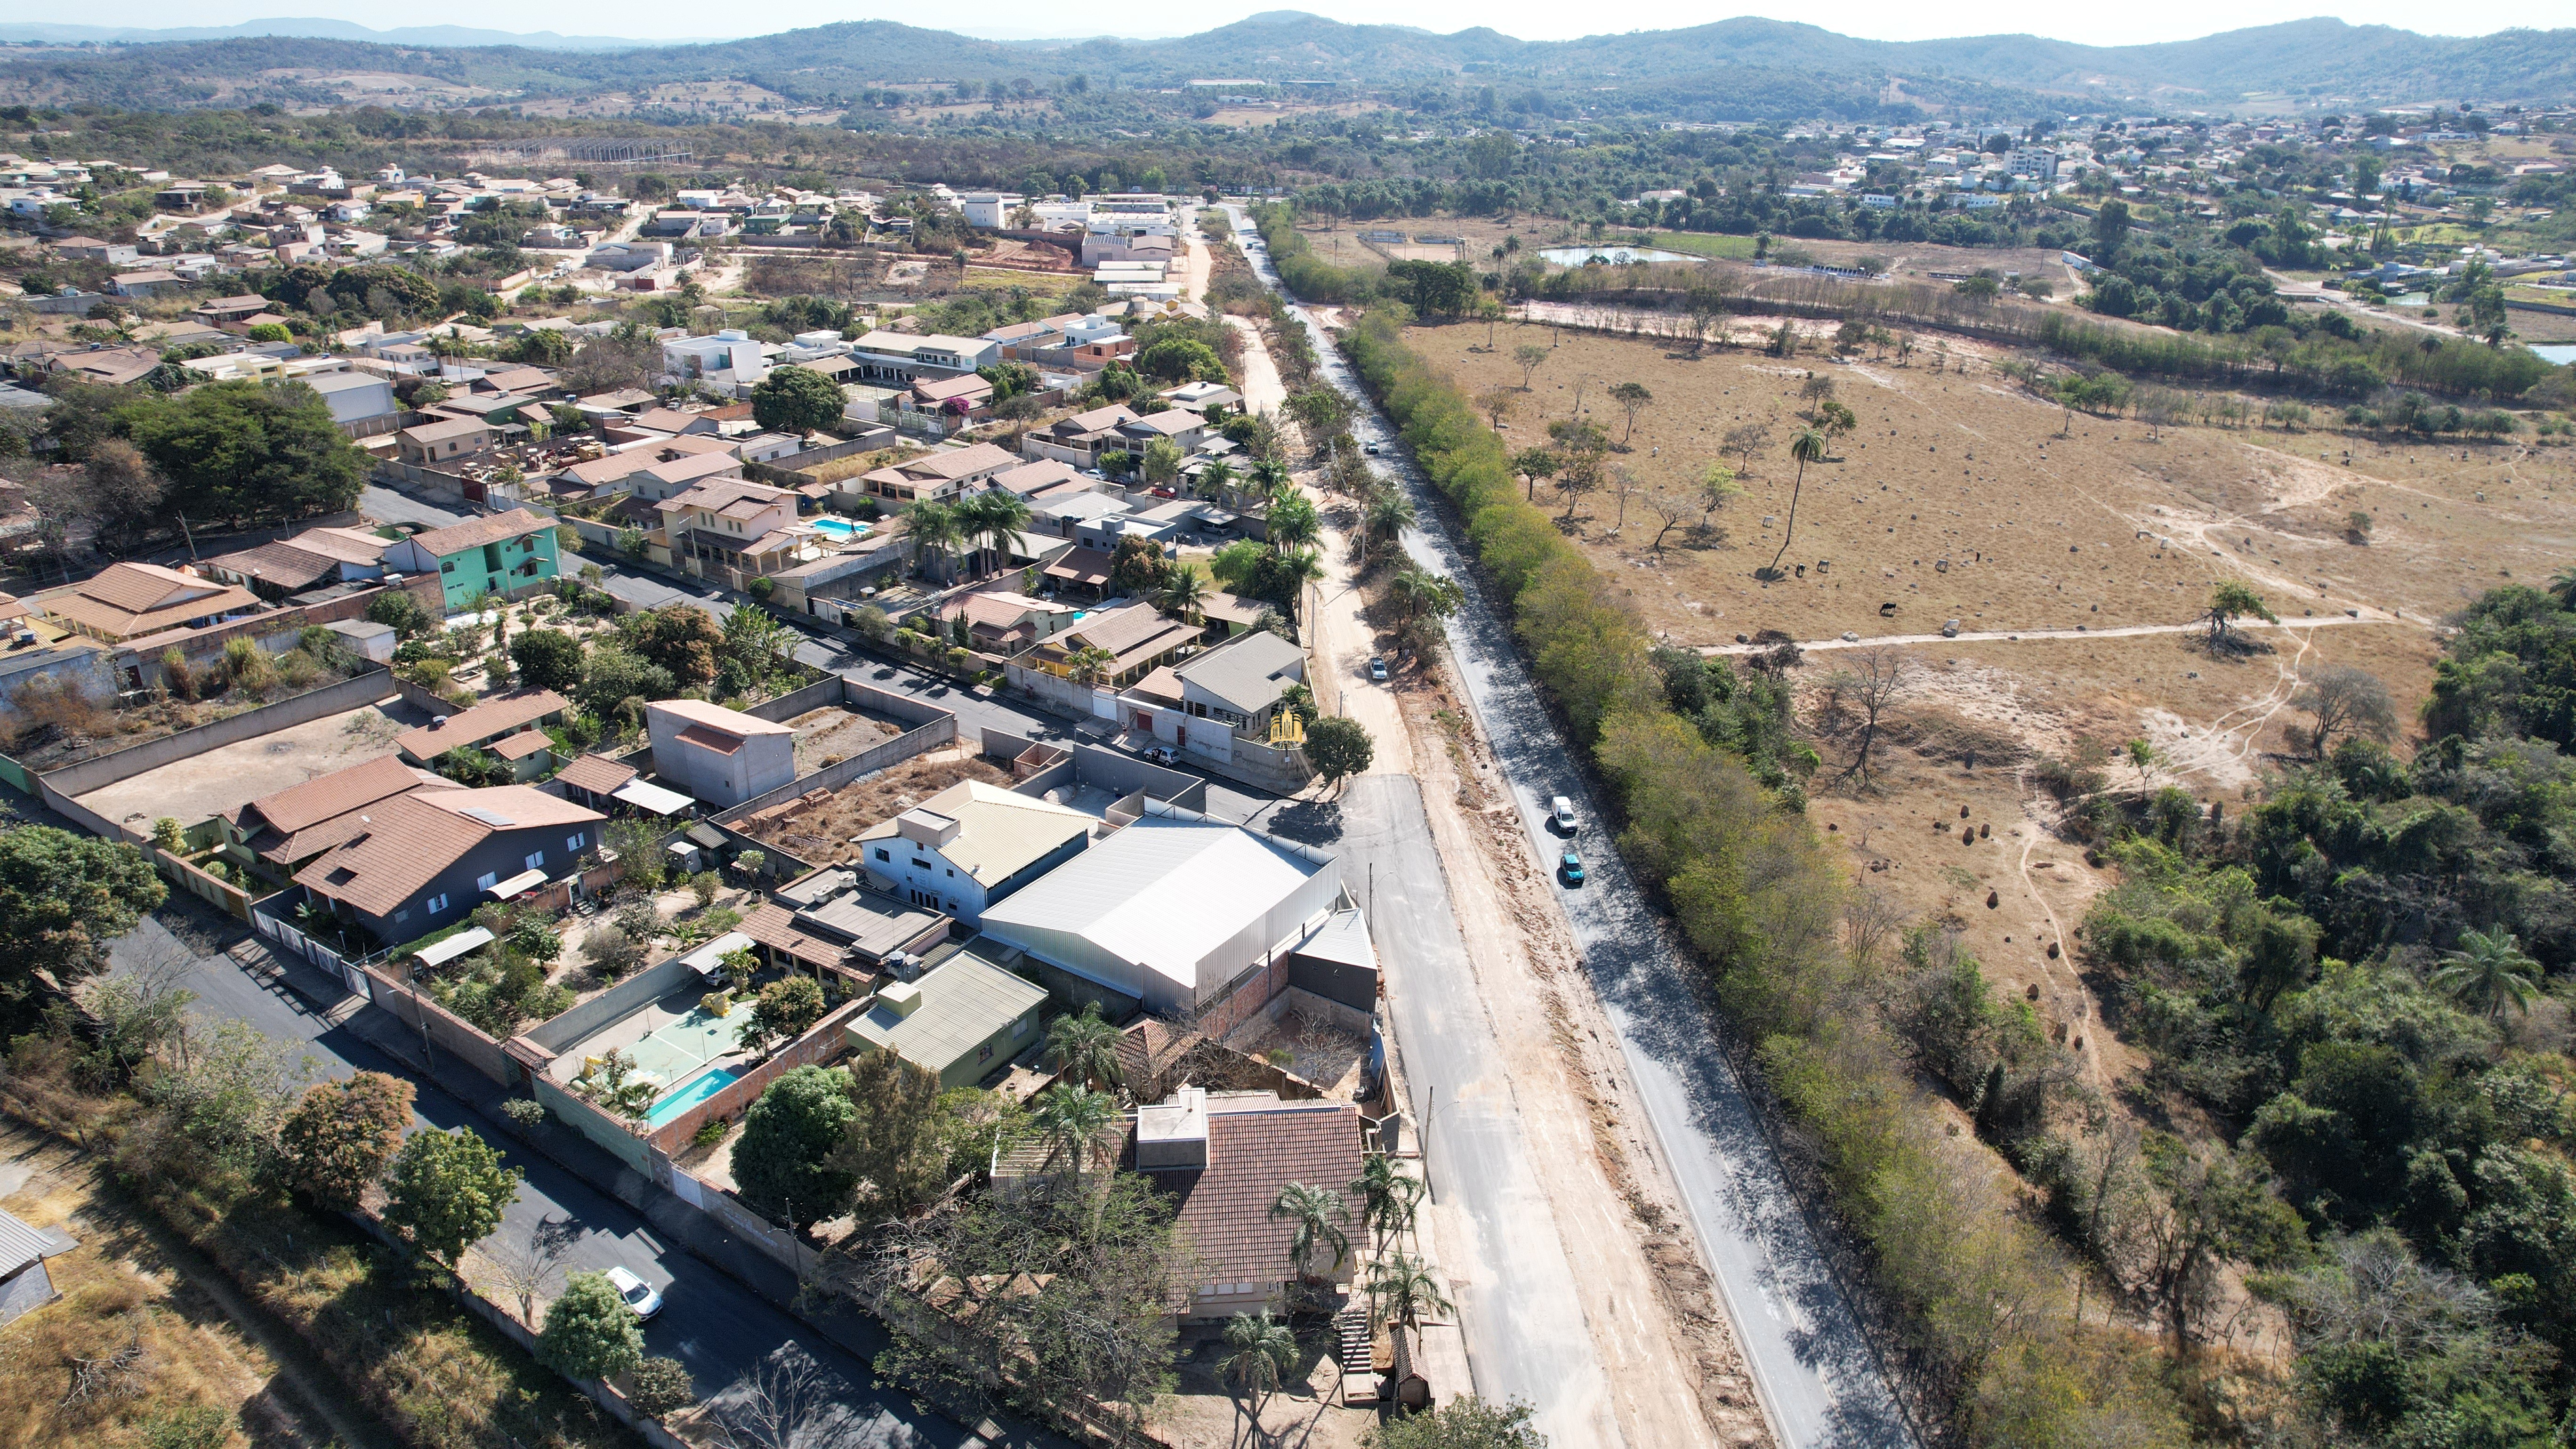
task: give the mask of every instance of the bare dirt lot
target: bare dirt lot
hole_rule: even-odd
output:
[[[393,751],[393,738],[402,730],[428,723],[427,713],[396,698],[387,701],[296,725],[154,769],[80,797],[81,803],[112,821],[148,830],[152,820],[168,816],[190,826],[244,801],[258,798]]]
[[[1417,328],[1412,340],[1474,391],[1522,383],[1511,349],[1556,340],[1505,424],[1515,449],[1544,442],[1546,424],[1581,412],[1630,448],[1611,460],[1634,479],[1623,528],[1613,487],[1578,501],[1569,529],[1603,572],[1624,581],[1651,627],[1680,643],[1711,645],[1772,628],[1799,639],[1935,633],[1951,617],[1968,630],[2186,625],[2218,578],[2246,580],[2287,617],[2434,618],[2505,578],[2544,579],[2576,538],[2575,453],[2515,445],[2394,445],[2332,431],[2167,427],[2156,438],[2138,421],[2068,413],[2024,393],[1978,345],[1925,339],[1906,363],[1865,352],[1854,363],[1711,349],[1696,361],[1656,343],[1533,326],[1506,327],[1487,353],[1485,327]],[[1773,437],[1742,477],[1743,496],[1714,515],[1721,537],[1675,528],[1657,552],[1651,494],[1691,496],[1730,427],[1767,424]],[[1827,376],[1858,426],[1800,480],[1784,449],[1809,375]],[[1627,381],[1654,394],[1630,425],[1608,390]],[[1768,585],[1753,575],[1777,554],[1787,578]],[[2350,514],[2373,520],[2367,545],[2350,541]]]
[[[840,705],[832,705],[806,712],[787,722],[796,732],[794,751],[796,772],[800,777],[858,754],[902,732],[899,727],[882,718]]]
[[[850,838],[869,826],[889,818],[960,781],[971,779],[1006,787],[1012,783],[1008,773],[978,758],[947,751],[909,759],[817,799],[809,796],[764,811],[742,823],[743,832],[814,864],[836,863],[857,857]]]

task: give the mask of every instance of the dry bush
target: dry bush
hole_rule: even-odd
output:
[[[97,695],[75,681],[44,676],[27,682],[9,696],[5,713],[0,716],[13,749],[30,748],[59,741],[70,742],[97,738],[113,730],[113,712]]]

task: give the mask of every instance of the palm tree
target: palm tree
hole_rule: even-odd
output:
[[[1272,567],[1272,579],[1288,586],[1287,591],[1292,599],[1301,598],[1306,585],[1321,583],[1327,576],[1317,551],[1310,547],[1302,547],[1290,551],[1274,560]]]
[[[1088,1086],[1114,1088],[1122,1084],[1123,1074],[1117,1051],[1123,1033],[1103,1019],[1096,1003],[1086,1005],[1082,1012],[1061,1015],[1049,1026],[1045,1061],[1062,1077]]]
[[[1031,510],[1025,499],[1005,488],[995,488],[976,495],[957,505],[953,512],[961,541],[975,545],[979,552],[988,550],[1006,557],[1018,534],[1026,531],[1032,520]]]
[[[1255,489],[1270,503],[1274,504],[1295,491],[1293,477],[1284,462],[1274,458],[1265,458],[1254,462],[1249,471],[1249,478]]]
[[[1251,1402],[1248,1409],[1254,1443],[1267,1438],[1259,1420],[1268,1397],[1279,1387],[1287,1370],[1295,1363],[1298,1350],[1292,1330],[1265,1309],[1257,1318],[1242,1314],[1233,1315],[1223,1331],[1223,1341],[1230,1351],[1218,1364],[1221,1378],[1238,1387]]]
[[[1271,506],[1266,520],[1268,540],[1275,551],[1283,552],[1315,543],[1320,536],[1321,521],[1313,505],[1301,496],[1291,496]]]
[[[1829,444],[1824,434],[1814,427],[1803,427],[1793,435],[1789,444],[1789,453],[1799,466],[1793,486],[1793,498],[1782,543],[1768,569],[1775,574],[1794,533],[1795,516],[1802,489],[1804,468],[1811,462],[1820,461],[1828,455]]]
[[[944,557],[951,557],[964,540],[964,526],[955,507],[935,501],[922,501],[912,505],[905,515],[906,535],[912,546],[912,566],[919,570],[925,552],[935,552]]]
[[[1097,685],[1106,678],[1110,667],[1115,663],[1116,656],[1108,650],[1093,645],[1075,651],[1066,658],[1071,676],[1076,683]]]
[[[1360,540],[1360,560],[1365,568],[1369,545],[1373,542],[1394,543],[1403,531],[1414,526],[1417,520],[1416,510],[1408,495],[1397,489],[1389,488],[1378,493],[1365,505]]]
[[[1289,1253],[1301,1281],[1312,1277],[1311,1263],[1319,1248],[1329,1247],[1333,1253],[1327,1275],[1348,1256],[1349,1240],[1337,1223],[1349,1221],[1348,1210],[1339,1192],[1327,1187],[1291,1182],[1282,1187],[1267,1212],[1271,1221],[1288,1220],[1293,1224]]]
[[[1421,1182],[1398,1171],[1393,1157],[1380,1153],[1366,1157],[1362,1174],[1348,1185],[1348,1192],[1361,1200],[1363,1221],[1381,1245],[1409,1225],[1415,1206],[1423,1191]]]
[[[1156,601],[1163,614],[1187,623],[1198,623],[1203,621],[1203,606],[1208,591],[1206,579],[1196,568],[1176,565],[1166,572],[1162,588],[1157,592]]]
[[[1118,1114],[1113,1097],[1081,1085],[1060,1083],[1040,1096],[1031,1119],[1049,1148],[1047,1161],[1051,1163],[1061,1156],[1069,1159],[1079,1191],[1085,1158],[1094,1152],[1096,1140]]]
[[[1193,491],[1203,497],[1213,499],[1219,498],[1236,483],[1236,476],[1231,468],[1221,461],[1212,461],[1199,472]]]
[[[1422,1261],[1405,1255],[1397,1255],[1373,1265],[1367,1288],[1370,1298],[1382,1304],[1383,1316],[1410,1329],[1415,1328],[1423,1311],[1455,1312],[1454,1306],[1441,1292],[1437,1280]]]
[[[2537,991],[2536,978],[2540,965],[2521,951],[2516,934],[2499,929],[2486,933],[2467,931],[2460,937],[2460,948],[2445,955],[2446,963],[2431,976],[2431,984],[2463,1005],[2478,1011],[2500,1025],[2507,1009],[2526,1012]]]
[[[2576,609],[2576,565],[2572,565],[2561,570],[2551,578],[2549,590],[2563,609]]]

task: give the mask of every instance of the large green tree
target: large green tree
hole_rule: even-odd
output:
[[[465,1250],[498,1228],[504,1209],[515,1200],[524,1175],[519,1168],[501,1166],[500,1154],[470,1128],[448,1131],[426,1129],[413,1133],[396,1155],[386,1180],[388,1199],[383,1221],[407,1233],[416,1249],[453,1271]]]
[[[610,1378],[638,1367],[643,1361],[644,1341],[636,1318],[603,1271],[571,1273],[564,1293],[548,1306],[537,1346],[541,1359],[573,1379]]]
[[[554,629],[529,629],[511,641],[509,652],[524,685],[531,688],[552,690],[569,695],[579,687],[583,678],[583,651],[579,642],[570,634]]]
[[[838,385],[819,372],[793,364],[774,368],[765,379],[754,387],[751,398],[755,420],[765,429],[799,432],[833,429],[840,424],[847,401]]]
[[[0,1006],[23,1003],[39,992],[64,992],[108,966],[108,943],[129,931],[166,898],[166,888],[140,849],[46,826],[25,826],[0,832]]]
[[[286,1116],[280,1130],[280,1160],[288,1183],[325,1207],[347,1210],[357,1208],[364,1185],[381,1177],[401,1145],[403,1131],[412,1118],[413,1084],[381,1073],[360,1071],[348,1079],[315,1084]]]
[[[353,507],[367,477],[368,458],[338,426],[320,395],[307,385],[236,381],[207,384],[179,397],[133,405],[121,417],[136,446],[171,480],[173,506],[201,518],[297,517]]]
[[[848,1070],[808,1065],[777,1077],[747,1111],[731,1162],[741,1198],[757,1211],[802,1227],[837,1214],[847,1207],[855,1184],[852,1172],[837,1164],[837,1154],[854,1116]]]

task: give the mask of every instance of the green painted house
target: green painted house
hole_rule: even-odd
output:
[[[454,525],[424,532],[389,546],[384,556],[387,571],[409,574],[436,573],[442,581],[445,607],[451,612],[466,607],[478,594],[513,595],[553,580],[560,571],[555,519],[522,507],[505,513],[469,519]]]

